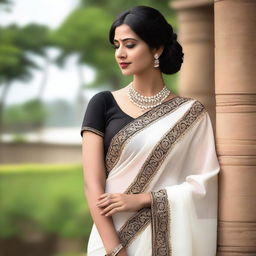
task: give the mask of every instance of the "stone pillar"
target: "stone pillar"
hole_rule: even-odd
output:
[[[256,0],[216,0],[214,4],[215,20],[215,54],[216,108],[216,131],[217,151],[221,166],[221,172],[219,178],[219,217],[218,240],[218,256],[237,256],[256,255],[256,77]]]
[[[171,8],[177,12],[178,24],[179,24],[178,39],[182,46],[184,51],[184,62],[180,71],[179,84],[179,95],[186,97],[191,97],[197,99],[203,103],[209,112],[215,130],[215,101],[214,78],[214,26],[213,5],[213,1],[209,0],[177,0],[170,3]]]

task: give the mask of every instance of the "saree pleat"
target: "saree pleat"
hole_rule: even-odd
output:
[[[216,254],[217,212],[217,176],[220,168],[215,149],[215,143],[210,118],[205,108],[200,102],[190,98],[176,97],[171,101],[163,104],[147,112],[124,127],[113,137],[106,157],[107,177],[105,191],[111,193],[134,193],[151,192],[151,207],[142,209],[137,212],[119,212],[111,216],[121,242],[126,248],[129,256],[142,255],[165,256],[211,256]],[[94,223],[90,236],[88,246],[88,256],[97,256],[104,255],[105,249]]]

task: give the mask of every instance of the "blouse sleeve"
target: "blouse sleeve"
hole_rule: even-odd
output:
[[[102,92],[98,92],[100,93],[95,94],[90,100],[87,106],[84,116],[80,133],[82,137],[83,135],[83,131],[87,130],[95,133],[103,137],[104,136],[105,128],[105,103]]]

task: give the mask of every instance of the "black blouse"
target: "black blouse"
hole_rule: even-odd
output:
[[[113,95],[110,91],[101,91],[103,92],[96,93],[90,100],[87,106],[84,117],[81,129],[81,136],[83,136],[83,131],[88,130],[93,132],[103,137],[104,139],[104,154],[105,158],[111,140],[116,133],[123,127],[130,122],[135,119],[124,112],[121,109],[117,103]]]

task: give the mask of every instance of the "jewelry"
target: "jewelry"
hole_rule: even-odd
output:
[[[140,108],[144,110],[146,109],[155,107],[161,104],[169,95],[171,91],[165,86],[164,85],[163,89],[156,94],[152,96],[144,96],[142,95],[133,88],[132,84],[131,82],[128,86],[128,96],[131,102],[132,102]]]
[[[154,66],[155,68],[159,67],[159,62],[158,57],[159,59],[158,54],[155,54],[154,57],[155,61],[154,59]]]
[[[123,246],[121,243],[117,245],[110,253],[105,255],[106,256],[116,256],[120,251],[123,247]]]

